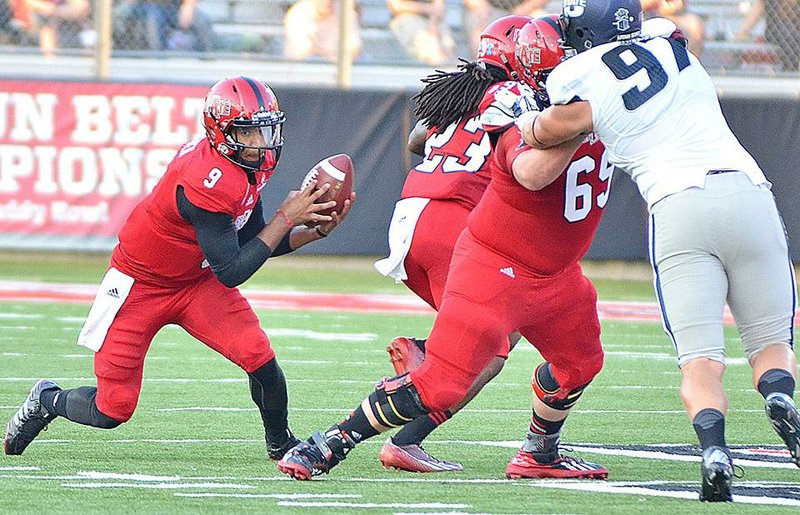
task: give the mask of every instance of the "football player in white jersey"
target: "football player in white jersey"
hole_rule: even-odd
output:
[[[800,467],[800,420],[793,400],[797,363],[793,350],[793,320],[796,302],[794,274],[788,251],[786,234],[767,181],[760,167],[733,135],[723,117],[712,81],[697,59],[675,38],[642,36],[640,0],[563,0],[562,24],[564,49],[572,56],[555,68],[545,83],[553,106],[540,113],[526,113],[516,120],[526,143],[544,149],[593,130],[608,149],[610,162],[631,175],[648,205],[650,256],[664,328],[675,345],[682,376],[681,395],[703,449],[701,501],[731,501],[732,460],[725,442],[724,425],[727,401],[722,384],[725,361],[723,311],[726,300],[732,312],[753,372],[753,383],[765,399],[766,412],[777,433],[788,446],[793,462]]]

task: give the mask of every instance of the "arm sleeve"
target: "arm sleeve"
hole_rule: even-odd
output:
[[[216,276],[226,287],[236,287],[252,276],[255,272],[272,254],[272,250],[258,238],[253,238],[240,248],[232,217],[226,214],[207,211],[192,204],[186,197],[182,187],[178,187],[176,195],[178,209],[182,217],[194,227],[198,243],[212,270]]]
[[[258,234],[266,225],[264,214],[263,201],[261,197],[259,197],[249,220],[238,232],[238,241],[240,247],[245,247],[251,241],[256,238]],[[269,257],[277,257],[292,252],[293,250],[290,245],[290,240],[291,232],[290,230],[278,244]]]
[[[247,222],[238,232],[238,238],[239,246],[242,247],[248,242],[255,238],[258,233],[263,229],[266,224],[264,217],[264,211],[262,199],[260,195],[255,204],[252,212]]]

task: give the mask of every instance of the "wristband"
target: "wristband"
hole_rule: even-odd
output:
[[[535,123],[538,117],[538,116],[533,119],[533,120],[531,124],[531,135],[536,143],[541,146],[544,146],[544,142],[543,144],[536,136],[535,131]]]
[[[319,225],[313,227],[315,231],[320,237],[325,238],[328,236],[328,233],[326,233],[321,230]]]
[[[294,227],[294,223],[282,209],[277,209],[275,212],[276,214],[281,216],[289,229]]]

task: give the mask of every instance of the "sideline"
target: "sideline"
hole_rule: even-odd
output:
[[[286,291],[254,289],[242,289],[242,293],[255,308],[302,311],[377,313],[434,315],[434,311],[424,301],[410,294],[353,294]],[[91,304],[97,292],[97,284],[54,283],[19,281],[0,281],[0,302],[30,302],[45,303],[60,302],[72,304]],[[660,323],[659,311],[656,302],[598,301],[598,312],[601,320]],[[726,306],[724,318],[725,324],[733,324],[733,318]],[[800,319],[796,316],[795,326],[800,325]]]

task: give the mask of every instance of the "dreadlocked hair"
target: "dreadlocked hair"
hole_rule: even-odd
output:
[[[507,72],[496,66],[459,59],[458,71],[446,72],[439,70],[422,80],[425,85],[421,91],[412,97],[416,104],[415,113],[418,119],[424,122],[427,127],[436,127],[436,132],[441,133],[451,124],[464,118],[468,118],[478,114],[479,104],[488,88],[496,83],[510,80]]]

